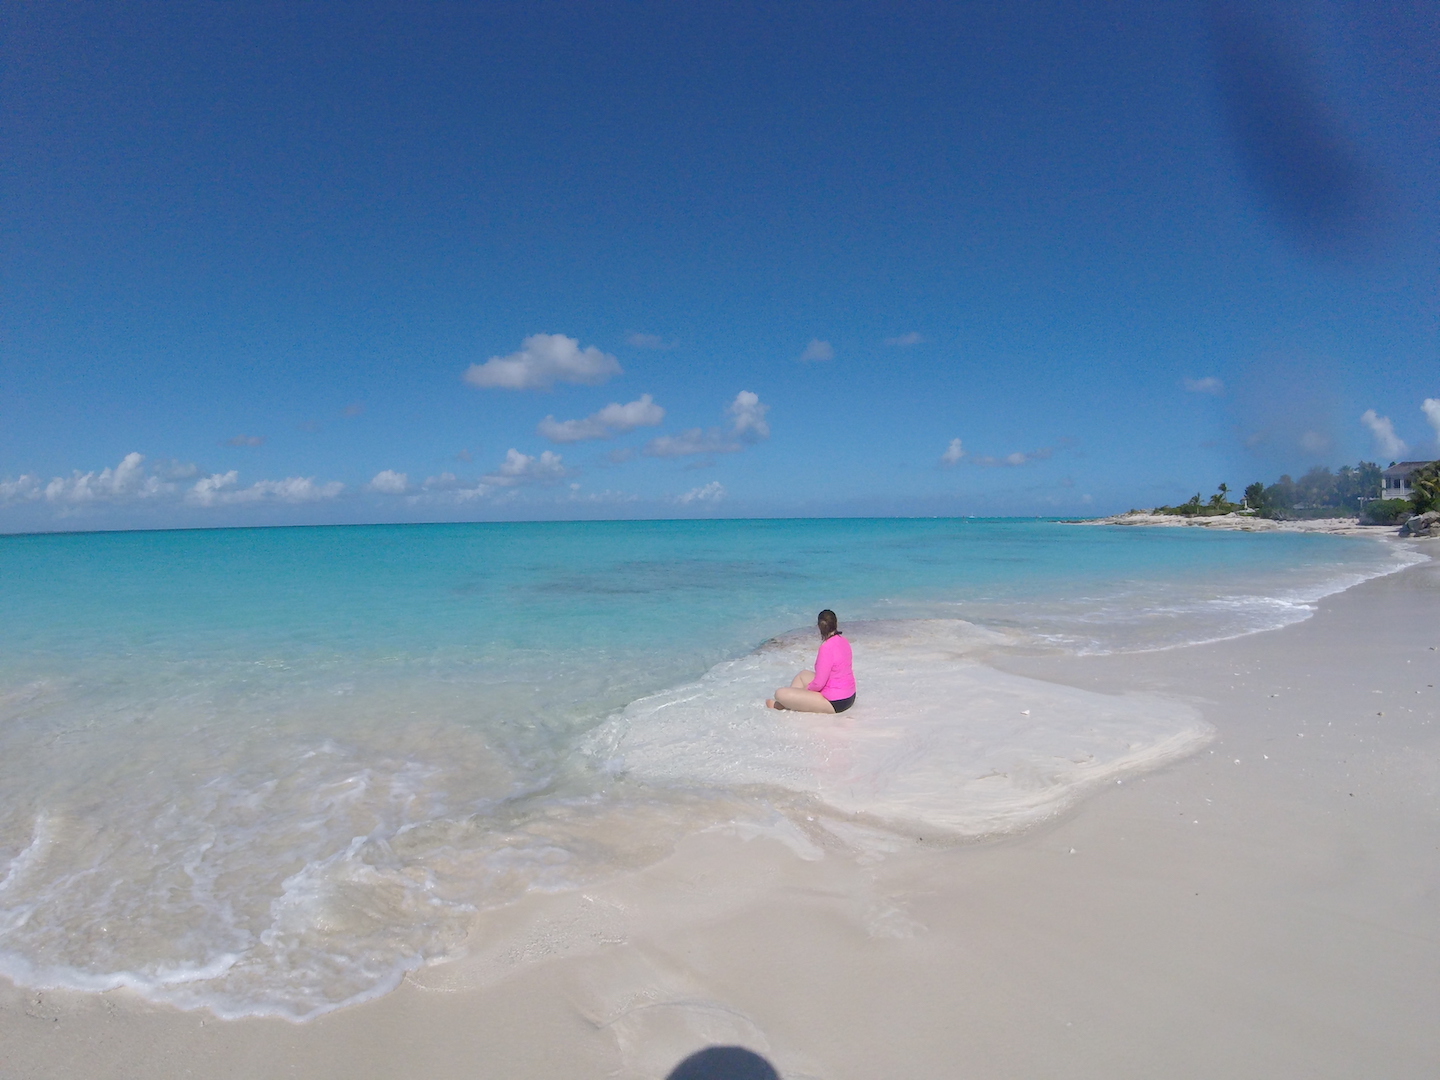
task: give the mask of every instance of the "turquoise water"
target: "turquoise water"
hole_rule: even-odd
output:
[[[0,536],[0,972],[28,985],[131,986],[155,999],[230,1015],[270,1014],[302,1018],[391,989],[405,970],[456,954],[476,913],[538,888],[565,889],[655,860],[683,833],[719,821],[824,806],[836,820],[863,811],[972,831],[1003,829],[1014,800],[990,798],[985,816],[923,798],[944,776],[885,774],[893,800],[839,805],[802,738],[779,745],[759,703],[774,678],[805,662],[808,637],[762,649],[831,606],[869,657],[870,687],[888,686],[890,713],[871,712],[872,723],[956,725],[962,718],[935,715],[926,689],[964,669],[964,697],[992,701],[1013,723],[1020,699],[1051,702],[1046,721],[997,733],[988,745],[1038,762],[1063,741],[1105,712],[1119,746],[1172,745],[1188,722],[1159,708],[1132,715],[1003,680],[982,662],[985,648],[1086,652],[1169,648],[1282,626],[1306,617],[1317,598],[1405,564],[1404,550],[1371,540],[1305,535],[1069,526],[1047,521],[890,519],[436,525]],[[768,769],[736,772],[736,746]],[[1050,770],[1056,800],[1079,782]],[[958,748],[946,768],[980,770]]]

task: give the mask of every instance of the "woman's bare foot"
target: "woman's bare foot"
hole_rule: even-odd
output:
[[[778,702],[773,699],[767,699],[766,704],[766,708],[773,709],[780,711],[784,711],[784,706],[779,704]]]

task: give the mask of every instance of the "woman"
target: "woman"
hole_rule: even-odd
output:
[[[827,608],[818,614],[817,623],[821,638],[814,671],[801,671],[789,687],[777,688],[774,699],[767,699],[766,707],[816,713],[843,713],[855,703],[856,683],[854,678],[851,647],[839,630],[837,616]]]

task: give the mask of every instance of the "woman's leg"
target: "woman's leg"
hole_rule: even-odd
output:
[[[776,690],[776,701],[780,707],[791,710],[812,713],[834,713],[834,708],[830,701],[818,692],[792,687],[787,687]]]
[[[820,713],[835,711],[831,705],[821,694],[807,690],[807,685],[815,679],[815,673],[810,670],[803,670],[797,675],[789,687],[776,689],[774,699],[767,699],[766,707]]]

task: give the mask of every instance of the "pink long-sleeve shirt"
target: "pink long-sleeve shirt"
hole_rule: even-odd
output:
[[[820,644],[815,663],[815,678],[807,685],[807,689],[820,692],[828,701],[841,701],[856,694],[856,684],[854,676],[851,646],[841,634],[836,633]]]

